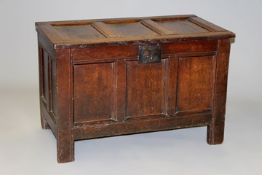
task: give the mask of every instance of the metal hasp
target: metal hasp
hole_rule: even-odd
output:
[[[147,64],[148,63],[157,63],[161,62],[161,49],[159,44],[148,44],[144,45],[140,45],[139,48],[139,63]]]

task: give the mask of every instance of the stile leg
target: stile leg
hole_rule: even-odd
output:
[[[71,103],[72,103],[70,95],[72,92],[71,77],[72,73],[71,66],[70,49],[56,49],[56,81],[57,89],[56,87],[57,99],[57,120],[56,124],[57,130],[57,161],[60,163],[70,162],[74,160],[74,140],[72,131],[73,125],[73,119],[72,108]]]
[[[224,138],[224,122],[220,122],[217,124],[213,124],[215,123],[210,124],[207,128],[207,140],[208,144],[214,145],[215,144],[221,144],[223,142]]]
[[[74,161],[74,141],[72,137],[69,136],[71,135],[67,135],[64,133],[60,132],[59,134],[58,132],[57,143],[57,159],[58,163],[64,163]]]
[[[224,136],[225,115],[226,107],[227,82],[228,72],[229,57],[230,47],[230,42],[229,38],[224,40],[220,40],[218,43],[218,54],[216,58],[216,62],[215,79],[214,83],[213,100],[213,109],[212,120],[209,125],[207,131],[207,140],[208,144],[220,144],[223,142]]]

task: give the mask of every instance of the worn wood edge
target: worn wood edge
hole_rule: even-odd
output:
[[[87,139],[97,138],[102,137],[117,136],[119,135],[132,134],[150,132],[169,130],[184,128],[202,126],[208,126],[211,120],[211,114],[198,114],[193,117],[189,115],[188,117],[169,117],[146,120],[132,120],[119,123],[113,123],[109,125],[85,125],[73,128],[73,132],[74,140]]]
[[[38,38],[38,42],[39,46],[45,50],[51,57],[55,57],[55,47],[53,43],[41,32],[38,32],[37,36]]]
[[[64,42],[67,41],[63,39],[64,35],[62,37],[61,35],[58,31],[53,28],[50,23],[46,22],[41,23],[37,22],[35,24],[35,28],[38,33],[42,33],[42,35],[46,36],[49,41],[54,44],[60,42]]]
[[[229,32],[217,32],[213,33],[194,34],[190,36],[186,35],[179,35],[157,36],[145,38],[141,37],[123,38],[113,38],[95,39],[83,41],[79,42],[80,41],[74,42],[70,41],[66,42],[56,43],[54,44],[54,48],[82,48],[91,47],[96,44],[112,44],[119,45],[136,44],[146,42],[155,42],[168,43],[181,41],[200,40],[208,40],[221,39],[225,39],[235,37]]]

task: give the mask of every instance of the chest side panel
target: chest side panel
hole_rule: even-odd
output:
[[[39,62],[40,88],[40,93],[41,105],[43,105],[48,113],[49,113],[50,117],[53,121],[54,123],[56,120],[56,116],[57,112],[56,109],[57,101],[56,103],[57,98],[56,89],[56,59],[49,53],[40,45],[39,46]]]

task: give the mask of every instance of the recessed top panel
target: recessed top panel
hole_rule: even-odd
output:
[[[143,37],[150,36],[154,36],[158,35],[158,34],[149,28],[143,25],[142,23],[138,22],[131,22],[129,23],[103,23],[103,28],[101,28],[101,30],[105,29],[104,30],[109,32],[109,36],[112,37],[130,37],[145,36]]]
[[[86,25],[88,24],[84,25],[54,25],[54,29],[60,33],[62,37],[73,40],[94,39],[97,38],[103,38],[105,37],[101,34],[95,29],[90,25]]]
[[[209,32],[208,30],[203,27],[200,26],[190,21],[186,20],[165,20],[161,21],[155,21],[157,24],[169,31],[169,34],[187,34],[198,33],[202,33]]]

